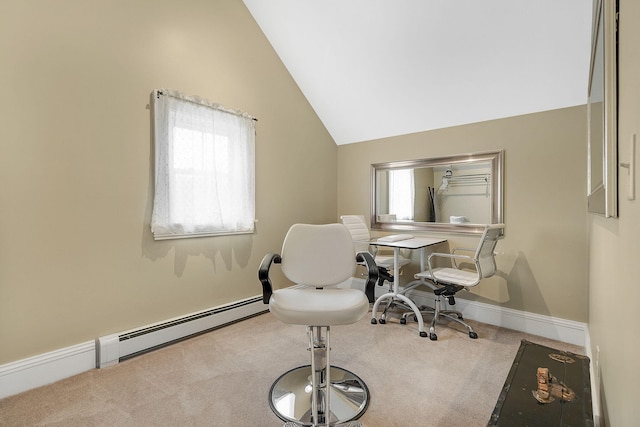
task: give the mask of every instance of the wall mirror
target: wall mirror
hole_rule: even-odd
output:
[[[503,222],[503,175],[504,151],[496,151],[426,159],[373,164],[371,175],[371,228],[381,230],[413,230],[478,234],[482,232],[484,224]]]
[[[594,0],[592,35],[592,44],[587,107],[588,113],[588,212],[609,217],[617,217],[617,57],[617,8],[615,0]]]

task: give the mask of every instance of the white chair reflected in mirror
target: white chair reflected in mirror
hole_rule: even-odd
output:
[[[348,228],[353,240],[356,252],[366,251],[371,253],[374,258],[376,264],[379,268],[379,274],[378,285],[382,286],[384,281],[388,281],[391,288],[394,279],[391,273],[394,269],[394,255],[392,250],[380,250],[375,246],[371,246],[369,242],[371,241],[370,231],[366,223],[364,215],[341,215],[341,222]],[[399,269],[411,263],[411,259],[403,256],[399,256]],[[390,221],[394,219],[396,215],[388,215],[386,219]]]
[[[397,215],[393,214],[379,214],[378,217],[379,222],[384,223],[392,222],[396,222],[397,220]]]
[[[336,287],[353,276],[358,261],[367,266],[367,285],[372,288],[377,279],[378,270],[369,252],[355,254],[352,238],[346,227],[341,224],[311,225],[306,224],[296,224],[291,227],[284,240],[281,254],[267,254],[262,261],[258,275],[263,288],[263,301],[275,317],[284,323],[307,326],[311,364],[292,369],[279,377],[272,386],[269,395],[269,403],[275,414],[285,422],[285,426],[357,426],[361,424],[356,420],[366,411],[369,401],[369,391],[363,380],[353,373],[330,364],[330,326],[352,324],[364,317],[369,311],[369,302],[362,290]],[[269,274],[272,264],[281,264],[281,270],[286,278],[297,285],[281,289],[273,289]]]
[[[462,290],[466,290],[479,284],[483,279],[493,276],[497,270],[494,251],[498,241],[503,238],[504,230],[504,224],[494,224],[486,226],[478,244],[477,248],[455,248],[449,253],[431,253],[427,259],[427,265],[428,269],[416,274],[415,278],[433,289],[435,296],[435,308],[421,307],[421,315],[433,315],[428,337],[432,340],[437,340],[435,325],[442,318],[453,321],[467,328],[469,336],[474,339],[479,337],[472,327],[464,321],[462,312],[450,309],[442,309],[443,304],[450,306],[455,305],[455,294]],[[438,266],[438,260],[446,259],[450,266]],[[412,311],[402,314],[405,321],[407,316],[416,316]]]

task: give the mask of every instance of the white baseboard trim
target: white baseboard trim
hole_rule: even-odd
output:
[[[96,363],[100,364],[101,360],[97,360],[96,346],[100,344],[98,340],[83,343],[0,366],[0,399],[61,380],[96,368]],[[524,332],[581,346],[590,354],[588,331],[587,325],[583,323],[515,310],[458,298],[456,307],[466,318],[481,322]],[[410,295],[418,305],[433,305],[433,294],[419,290],[412,290]],[[267,310],[259,301],[252,302],[244,307],[242,315],[247,316]],[[230,318],[217,319],[215,324],[198,325],[200,330],[217,326],[234,320]],[[597,402],[597,389],[593,388],[594,378],[593,363],[591,363],[592,386],[593,400]],[[387,290],[376,286],[376,294]],[[359,283],[356,279],[350,286],[358,288]],[[114,360],[123,355],[118,350]],[[106,356],[109,352],[103,352],[102,357]],[[189,329],[189,333],[198,332]],[[594,419],[596,415],[594,406]]]
[[[588,330],[586,323],[579,322],[511,309],[489,304],[466,300],[462,298],[456,298],[455,309],[462,312],[464,317],[476,321],[536,335],[584,347],[586,343]],[[423,305],[433,307],[434,301],[433,293],[418,289],[411,289],[407,295],[415,301],[418,306]],[[358,278],[353,278],[344,285],[364,291],[365,283],[364,279]],[[376,298],[389,291],[387,287],[375,286],[375,294]]]
[[[42,386],[100,367],[105,367],[116,364],[123,358],[131,357],[138,353],[164,345],[267,311],[268,307],[262,303],[262,295],[221,306],[124,332],[103,337],[90,341],[36,356],[0,365],[0,399]]]
[[[600,408],[600,398],[599,359],[598,355],[594,356],[591,347],[590,333],[587,327],[585,346],[586,355],[590,360],[590,367],[589,371],[590,375],[592,406],[594,427],[600,427],[602,424]]]
[[[483,303],[456,298],[456,304],[454,308],[462,313],[464,317],[476,321],[536,335],[584,347],[586,343],[587,324],[579,322],[543,315],[521,311]],[[433,294],[419,290],[412,290],[407,294],[419,305],[433,306],[434,300]]]
[[[94,340],[39,355],[0,366],[0,399],[42,386],[94,369],[96,365],[96,354],[95,343]]]

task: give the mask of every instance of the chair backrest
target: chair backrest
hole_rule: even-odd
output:
[[[343,215],[341,218],[342,223],[346,226],[350,233],[354,244],[354,249],[356,252],[367,251],[369,250],[369,246],[368,242],[370,241],[370,232],[363,215]]]
[[[503,238],[504,224],[492,224],[486,226],[475,254],[475,257],[478,262],[480,278],[486,278],[494,275],[497,269],[495,261],[494,251],[497,244],[497,241]]]
[[[284,240],[281,253],[282,261],[282,271],[285,276],[294,283],[318,287],[322,287],[340,284],[354,275],[356,263],[353,241],[347,228],[341,224],[312,225],[308,224],[295,224],[289,230]]]

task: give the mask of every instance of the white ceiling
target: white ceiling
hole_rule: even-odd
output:
[[[589,64],[592,0],[242,0],[338,145],[584,104],[586,100]]]

